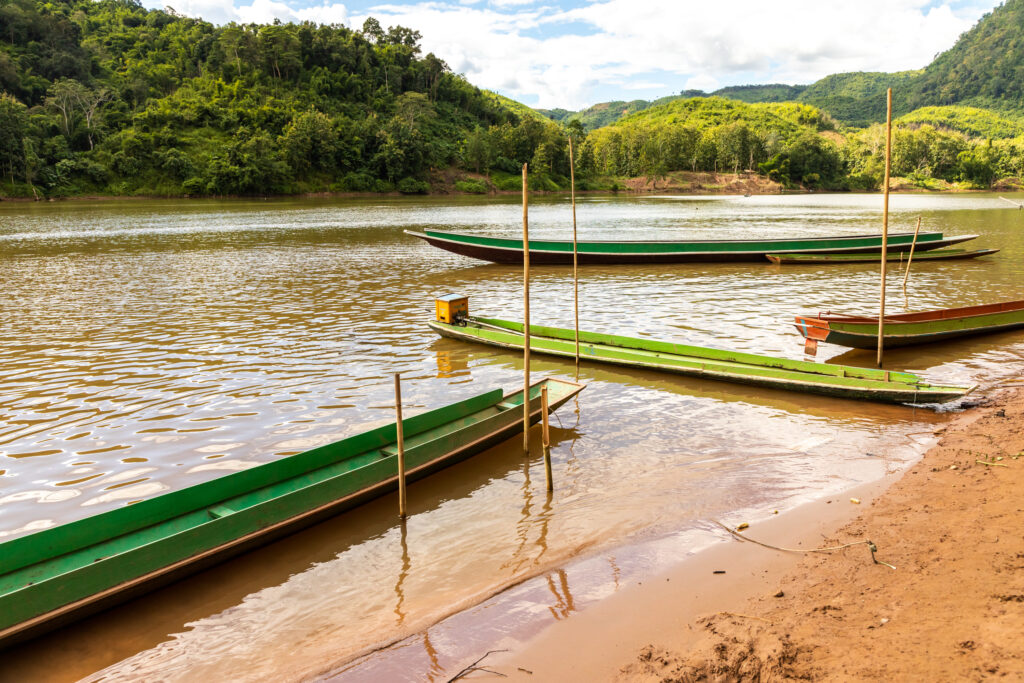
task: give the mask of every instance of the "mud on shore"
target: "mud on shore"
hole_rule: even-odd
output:
[[[940,430],[942,439],[896,483],[852,521],[821,542],[821,547],[871,540],[879,547],[878,558],[896,568],[874,563],[865,543],[827,554],[809,554],[769,592],[755,598],[742,610],[701,617],[678,634],[679,648],[648,645],[618,672],[621,681],[841,680],[974,680],[999,677],[1024,679],[1024,532],[1024,391],[1014,389],[994,398],[988,405],[968,411]],[[756,527],[743,532],[756,539]]]

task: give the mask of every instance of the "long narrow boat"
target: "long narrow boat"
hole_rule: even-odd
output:
[[[913,374],[776,358],[767,356],[643,339],[580,331],[580,359],[670,372],[696,377],[833,396],[893,403],[940,403],[958,398],[972,391],[974,387],[929,385]],[[521,349],[523,345],[523,324],[494,318],[466,317],[453,324],[432,320],[430,327],[445,337],[511,349]],[[575,358],[574,330],[530,325],[531,352]]]
[[[658,264],[696,262],[763,262],[769,253],[866,253],[881,252],[882,235],[860,235],[856,236],[814,237],[750,240],[623,241],[578,241],[579,264]],[[406,234],[422,239],[433,246],[455,253],[496,263],[522,264],[522,240],[497,238],[460,233],[429,230],[418,232],[406,230]],[[572,263],[573,246],[571,241],[530,240],[530,263],[548,265],[567,265]],[[940,232],[926,232],[918,236],[916,251],[927,251],[974,239],[978,235],[966,235],[946,238]],[[913,241],[913,233],[896,233],[889,236],[888,248],[893,251],[909,251]]]
[[[891,348],[933,342],[962,337],[1024,328],[1024,300],[957,308],[940,309],[915,313],[885,316],[883,346]],[[822,341],[855,348],[873,349],[877,347],[878,317],[835,315],[828,313],[815,316],[797,316],[795,325],[800,334],[809,340]]]
[[[5,646],[163,584],[397,488],[396,424],[392,423],[322,447],[70,523],[0,543],[0,646]],[[407,474],[410,481],[466,458],[523,430],[523,390],[506,395],[499,389],[403,420]],[[542,383],[548,386],[550,411],[556,409],[584,388],[579,383],[547,378],[530,388],[531,419],[536,422],[541,416],[540,393]]]
[[[850,264],[879,263],[881,259],[880,253],[870,254],[856,254],[838,253],[790,254],[766,254],[767,259],[773,263],[785,265],[836,264]],[[976,250],[954,249],[940,249],[933,251],[925,251],[921,253],[914,253],[913,262],[925,261],[958,260],[972,259],[997,253],[1000,249],[980,249]],[[905,262],[908,258],[908,252],[887,253],[887,262]]]

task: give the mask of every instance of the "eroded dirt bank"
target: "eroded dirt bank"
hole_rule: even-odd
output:
[[[691,622],[635,653],[617,674],[623,681],[836,680],[974,680],[990,678],[1024,679],[1024,442],[1024,392],[1015,390],[958,417],[943,430],[940,442],[857,518],[820,542],[824,546],[870,539],[879,547],[878,558],[894,565],[896,570],[872,562],[864,544],[834,553],[807,555],[775,585],[732,613],[719,612]],[[743,532],[758,539],[757,527]]]

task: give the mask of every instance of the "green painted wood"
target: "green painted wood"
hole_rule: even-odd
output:
[[[674,241],[578,241],[578,253],[609,254],[634,254],[734,252],[768,252],[779,253],[815,249],[839,249],[881,246],[881,234],[863,236],[777,239],[765,240],[698,240]],[[428,229],[422,232],[426,235],[467,244],[516,250],[522,250],[522,240],[498,238]],[[529,240],[530,251],[573,252],[572,241],[542,240]],[[897,233],[889,236],[889,244],[893,246],[908,245],[913,241],[913,233]],[[919,245],[944,239],[942,232],[927,232],[920,235],[917,240]]]
[[[210,482],[165,494],[95,516],[14,539],[0,545],[0,574],[99,542],[113,535],[126,533],[214,503],[279,480],[312,470],[341,457],[346,457],[391,443],[397,438],[395,424],[389,424],[339,441],[270,463],[224,476]],[[484,394],[403,420],[404,433],[408,437],[477,411],[499,400],[502,394],[501,390],[495,390]]]
[[[1012,301],[901,314],[886,317],[884,343],[888,347],[899,347],[1024,328],[1024,300]],[[796,327],[803,337],[808,335],[809,329],[816,334],[826,333],[824,341],[854,348],[877,348],[878,319],[865,316],[850,316],[834,314],[819,314],[819,316],[798,316]]]
[[[1024,327],[1024,310],[1019,310],[991,315],[918,322],[886,322],[884,343],[891,347],[935,342],[956,338],[1006,331]],[[858,348],[875,348],[871,344],[877,345],[878,328],[876,323],[861,323],[829,322],[830,331],[826,342]]]
[[[396,436],[394,423],[288,458],[82,520],[0,544],[0,637],[16,630],[17,625],[174,565],[227,545],[316,510],[385,486],[393,489],[398,461],[390,447]],[[512,408],[523,405],[523,391],[505,396],[498,390],[403,420],[406,430],[406,461],[411,481],[448,459],[473,454],[522,428],[522,412]],[[549,379],[530,387],[530,405],[539,420],[541,383],[549,387],[549,410],[554,410],[583,388],[575,383]],[[108,531],[112,520],[119,520],[148,502],[159,521],[101,535],[96,529]],[[165,511],[176,502],[188,503],[170,515]],[[8,546],[20,549],[16,556],[6,553]],[[87,543],[78,538],[78,532],[92,540]],[[53,537],[64,545],[55,549]]]
[[[881,259],[880,254],[815,253],[798,253],[794,254],[766,254],[768,261],[785,265],[835,264],[868,263],[879,263]],[[939,249],[939,250],[914,253],[913,262],[952,260],[963,260],[976,258],[997,253],[1000,249],[980,249],[976,250],[956,249]],[[908,254],[904,252],[887,254],[887,261],[905,263],[908,259]]]
[[[964,395],[974,388],[932,385],[923,382],[914,374],[775,358],[753,354],[581,331],[580,358],[629,366],[665,370],[693,376],[843,397],[901,403],[945,402]],[[522,348],[523,324],[492,318],[471,318],[464,327],[431,322],[430,326],[444,336],[513,349]],[[575,356],[574,330],[531,325],[531,351],[566,357]]]

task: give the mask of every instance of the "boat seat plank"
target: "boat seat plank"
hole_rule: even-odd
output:
[[[238,511],[225,505],[220,505],[208,509],[209,516],[214,519],[218,519],[235,513]]]

